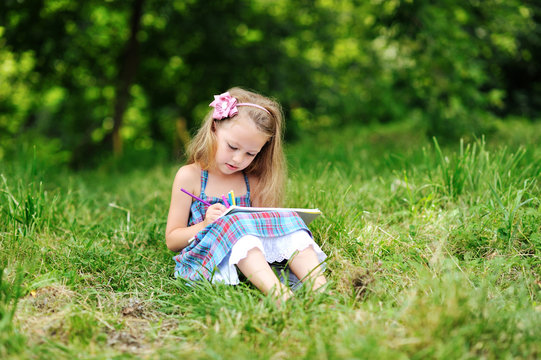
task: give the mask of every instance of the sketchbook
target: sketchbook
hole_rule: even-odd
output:
[[[306,225],[310,223],[322,213],[319,209],[315,208],[314,209],[300,208],[285,208],[263,207],[244,207],[232,205],[221,216],[231,215],[237,213],[262,212],[280,212],[291,211],[295,212],[299,215]]]

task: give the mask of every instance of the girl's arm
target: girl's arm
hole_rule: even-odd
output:
[[[225,211],[225,207],[221,204],[215,204],[208,208],[204,221],[194,225],[188,226],[192,198],[179,190],[183,187],[191,193],[200,194],[200,170],[194,163],[180,168],[176,175],[173,183],[170,207],[169,210],[165,235],[167,247],[173,251],[179,251],[185,248],[189,244],[189,240],[195,236],[200,231],[213,222]]]

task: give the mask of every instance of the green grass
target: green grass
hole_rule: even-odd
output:
[[[349,128],[334,133],[313,135],[286,148],[290,165],[287,206],[321,208],[325,215],[311,225],[314,236],[328,255],[327,273],[332,293],[312,293],[301,289],[283,309],[246,283],[236,287],[186,284],[173,278],[173,254],[165,248],[164,233],[171,183],[178,165],[158,164],[150,168],[116,171],[107,165],[95,171],[71,172],[24,155],[0,165],[0,358],[81,358],[85,359],[126,358],[237,358],[241,359],[410,358],[539,358],[541,354],[541,193],[540,188],[541,158],[539,125],[504,128],[484,138],[444,147],[426,139],[413,128],[395,125],[369,128]]]

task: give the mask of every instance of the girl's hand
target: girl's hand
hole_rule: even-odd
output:
[[[211,224],[217,220],[227,209],[223,204],[217,203],[212,205],[207,209],[205,216],[204,223],[205,221],[205,226],[207,226]]]

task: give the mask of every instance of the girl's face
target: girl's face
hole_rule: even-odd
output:
[[[216,168],[224,174],[232,174],[238,171],[241,171],[248,167],[268,140],[270,138],[259,130],[250,118],[239,114],[233,119],[219,125],[215,124],[215,130],[217,141],[217,148],[215,156]]]

